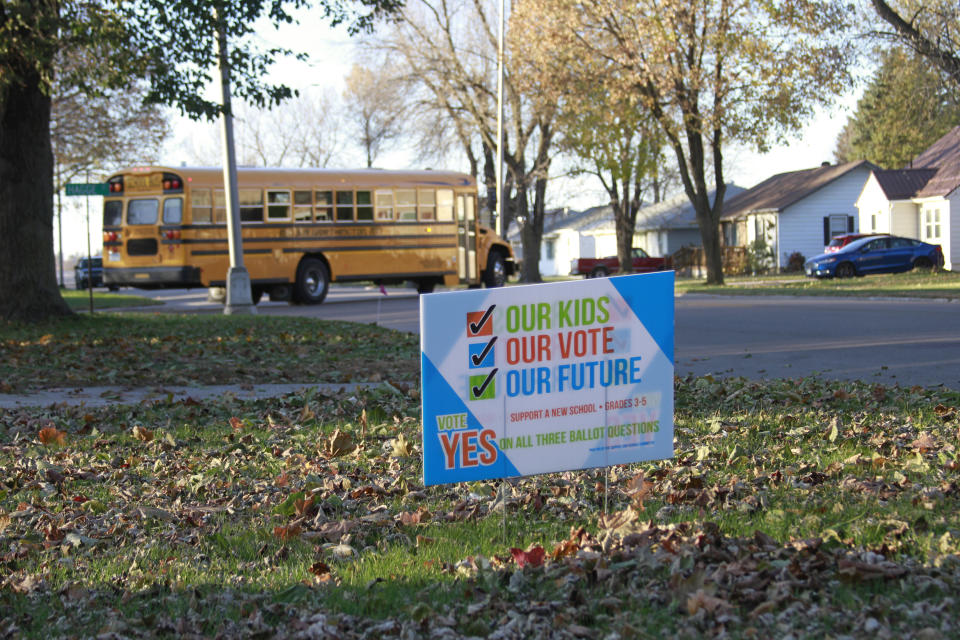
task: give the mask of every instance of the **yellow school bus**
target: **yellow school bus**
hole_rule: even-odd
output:
[[[266,294],[272,299],[305,304],[322,303],[331,282],[371,281],[383,284],[414,282],[420,292],[429,292],[437,285],[501,286],[517,269],[511,246],[478,220],[475,178],[463,173],[430,170],[414,171],[239,168],[238,180],[244,263],[250,275],[254,302]],[[220,168],[152,167],[128,168],[109,177],[103,212],[104,283],[110,285],[152,288],[224,287],[229,263],[223,172]]]

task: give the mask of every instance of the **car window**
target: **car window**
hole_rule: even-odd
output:
[[[866,243],[863,247],[862,251],[876,251],[881,250],[887,248],[888,240],[887,238],[882,238]]]
[[[633,248],[632,250],[634,258],[647,258],[648,254],[641,248]]]

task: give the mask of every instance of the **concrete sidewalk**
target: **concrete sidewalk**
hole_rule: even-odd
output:
[[[267,384],[216,385],[208,386],[160,385],[147,388],[136,388],[115,386],[62,389],[47,389],[21,394],[0,394],[0,409],[12,409],[24,407],[41,407],[55,405],[101,407],[109,405],[128,405],[155,402],[195,400],[199,402],[207,399],[231,397],[240,400],[249,400],[279,396],[311,389],[318,393],[328,395],[354,392],[362,388],[370,389],[380,387],[395,388],[383,382],[371,383]]]

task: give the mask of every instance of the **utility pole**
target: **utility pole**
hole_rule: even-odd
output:
[[[241,224],[238,205],[239,198],[230,89],[230,71],[228,55],[225,16],[215,15],[217,22],[217,52],[221,83],[222,108],[221,119],[223,143],[223,163],[225,194],[227,212],[228,244],[230,264],[226,280],[226,294],[224,314],[256,314],[256,308],[252,301],[250,276],[244,265]]]

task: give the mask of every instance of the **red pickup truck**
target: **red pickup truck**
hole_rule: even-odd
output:
[[[571,261],[571,275],[583,275],[588,278],[603,277],[621,270],[618,256],[599,258],[581,258]],[[631,248],[632,256],[633,272],[640,273],[665,270],[672,267],[672,257],[650,257],[642,248]]]

